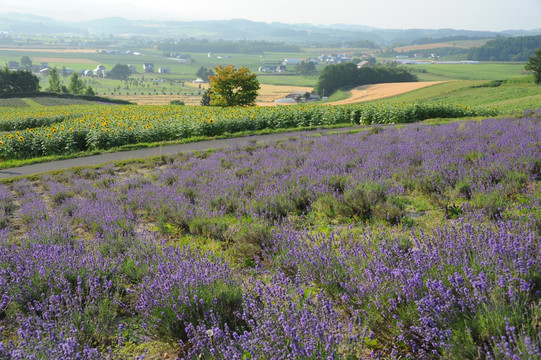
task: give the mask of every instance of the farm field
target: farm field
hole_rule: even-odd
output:
[[[541,234],[541,148],[541,113],[533,111],[521,117],[450,122],[442,125],[414,124],[368,127],[359,132],[310,137],[297,137],[274,143],[241,145],[225,149],[137,160],[91,168],[83,168],[3,182],[0,186],[0,359],[69,357],[89,359],[176,358],[196,359],[275,358],[476,358],[535,358],[541,351],[539,316],[541,257],[538,245]]]
[[[385,98],[391,97],[421,89],[427,87],[436,85],[442,82],[411,82],[409,83],[390,83],[360,86],[349,91],[351,96],[343,100],[332,102],[329,104],[336,105],[353,104],[370,101],[378,101]]]
[[[403,52],[416,51],[429,50],[433,49],[437,52],[438,48],[456,47],[458,48],[469,49],[473,47],[480,47],[484,45],[488,41],[492,39],[477,39],[475,40],[457,40],[448,42],[434,43],[418,45],[403,46],[393,48],[397,52]]]
[[[143,94],[129,95],[117,95],[116,98],[133,102],[139,105],[169,105],[172,100],[178,100],[182,101],[187,105],[199,105],[201,101],[201,97],[198,93],[208,88],[209,84],[203,84],[200,89],[197,84],[191,84],[186,84],[190,89],[186,92],[198,94],[196,95],[185,95],[167,94],[147,95]],[[273,105],[273,101],[284,97],[289,94],[299,91],[306,92],[311,92],[314,88],[305,86],[278,85],[262,84],[256,101],[257,105]]]
[[[105,150],[141,144],[186,141],[193,138],[209,137],[253,131],[325,126],[364,124],[389,124],[415,122],[431,118],[451,118],[496,115],[500,113],[494,108],[476,108],[459,105],[434,104],[428,105],[415,103],[401,104],[379,105],[302,105],[282,107],[248,107],[228,108],[177,106],[92,105],[88,106],[81,105],[44,107],[0,108],[0,157],[3,161],[31,159],[56,155],[75,155],[95,150]]]
[[[416,73],[420,81],[449,80],[503,80],[527,75],[524,69],[524,63],[496,63],[482,62],[479,64],[438,64],[416,65],[408,65],[408,68],[426,71],[428,73]]]
[[[538,108],[541,103],[541,87],[529,82],[524,82],[524,78],[518,78],[516,82],[512,79],[498,83],[476,80],[478,81],[450,81],[383,100],[382,103],[397,103],[415,101],[430,103],[451,103],[466,104],[469,106],[479,106],[496,107],[505,114],[510,114],[530,109]]]
[[[270,53],[263,55],[217,54],[210,58],[207,53],[192,53],[190,62],[184,63],[164,57],[162,52],[155,49],[133,47],[128,50],[141,54],[137,56],[124,54],[100,54],[101,48],[92,49],[22,48],[5,47],[0,49],[0,62],[16,60],[28,54],[34,63],[44,61],[59,69],[69,68],[75,71],[91,70],[101,63],[110,69],[117,64],[133,64],[139,72],[131,76],[129,83],[118,80],[83,77],[86,86],[91,86],[98,95],[125,99],[139,104],[158,105],[168,104],[172,100],[179,100],[190,105],[198,104],[204,87],[192,86],[191,81],[196,78],[195,73],[202,66],[209,68],[219,65],[233,64],[237,66],[245,66],[256,72],[261,63],[280,63],[286,58],[308,59],[316,57],[322,53],[333,52],[329,49],[306,48],[298,53]],[[422,82],[428,81],[465,80],[502,80],[524,76],[524,63],[484,63],[478,64],[447,64],[409,65]],[[288,66],[289,73],[279,74],[258,73],[259,82],[264,85],[314,88],[318,76],[306,76],[294,75],[294,66]],[[142,72],[143,63],[152,62],[157,67],[169,67],[172,74],[146,74]],[[282,90],[277,90],[275,99],[273,94],[262,94],[259,103],[267,103],[281,97]],[[370,49],[351,48],[347,50],[350,54],[359,53],[371,53]],[[466,47],[480,44],[456,41],[456,45]],[[44,90],[48,85],[48,77],[42,77],[41,86]],[[70,80],[66,76],[63,80],[65,86]],[[318,71],[324,67],[319,65]]]

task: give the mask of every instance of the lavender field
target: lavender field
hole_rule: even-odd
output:
[[[373,127],[357,133],[295,138],[276,143],[242,145],[223,150],[148,159],[97,168],[78,169],[0,184],[0,359],[268,359],[540,359],[541,348],[541,111],[515,118],[452,122],[444,125],[411,124],[400,127]]]

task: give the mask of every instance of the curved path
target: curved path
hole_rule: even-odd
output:
[[[167,145],[149,148],[127,151],[108,153],[84,157],[35,164],[0,170],[0,179],[6,179],[16,177],[26,176],[53,171],[62,170],[76,167],[97,165],[111,162],[142,158],[163,155],[173,155],[181,152],[200,151],[211,149],[223,148],[236,145],[243,145],[251,143],[255,141],[259,142],[274,141],[303,135],[324,134],[330,132],[351,130],[361,128],[359,126],[333,129],[320,129],[309,131],[300,131],[279,133],[214,140],[210,140],[188,143],[172,145]]]

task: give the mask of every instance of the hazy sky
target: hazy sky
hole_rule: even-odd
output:
[[[60,20],[76,21],[114,16],[121,16],[131,19],[180,20],[244,19],[267,22],[330,24],[351,24],[394,29],[417,28],[433,29],[446,28],[495,31],[513,29],[521,29],[528,30],[541,28],[541,0],[349,0],[190,0],[93,0],[89,1],[71,0],[0,0],[0,13],[21,12],[47,16]]]

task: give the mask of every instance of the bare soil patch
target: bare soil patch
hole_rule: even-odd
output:
[[[346,99],[329,103],[333,105],[352,104],[382,99],[405,93],[444,82],[443,80],[438,82],[414,82],[394,83],[390,83],[367,85],[361,86],[353,89],[349,92],[353,95],[347,99]]]

